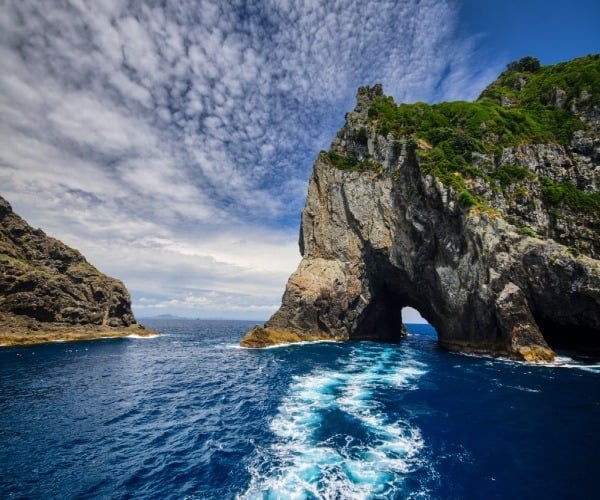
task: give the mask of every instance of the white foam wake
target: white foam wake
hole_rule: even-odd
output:
[[[270,449],[264,450],[251,471],[252,477],[250,486],[243,498],[363,498],[375,495],[392,496],[400,490],[405,476],[420,466],[419,452],[424,445],[419,430],[404,420],[392,417],[384,411],[377,396],[389,389],[412,390],[418,378],[425,373],[424,365],[403,355],[391,346],[378,346],[367,350],[358,346],[341,370],[324,370],[295,378],[279,408],[278,413],[271,423],[271,429],[278,439]]]

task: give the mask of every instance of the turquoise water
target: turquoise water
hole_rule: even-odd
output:
[[[295,345],[262,350],[239,349],[237,344],[252,322],[156,321],[146,325],[165,333],[160,337],[148,339],[117,339],[0,349],[0,498],[511,498],[592,498],[598,491],[600,399],[600,366],[563,355],[553,366],[536,366],[449,353],[437,348],[435,333],[428,325],[409,325],[410,336],[395,345],[370,342]]]

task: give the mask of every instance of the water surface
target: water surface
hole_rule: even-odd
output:
[[[435,333],[428,325],[410,325],[411,336],[397,344],[359,343],[324,343],[259,350],[239,349],[237,344],[252,322],[163,320],[146,323],[165,334],[153,339],[115,339],[0,349],[0,498],[442,498],[591,498],[598,492],[600,404],[600,367],[563,356],[555,366],[536,366],[449,353],[437,348]]]

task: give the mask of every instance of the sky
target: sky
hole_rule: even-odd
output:
[[[287,279],[299,262],[298,229],[312,165],[319,150],[327,148],[354,104],[357,86],[382,82],[385,92],[401,102],[473,99],[511,62],[529,54],[549,64],[600,51],[600,2],[595,1],[351,0],[145,0],[1,0],[0,5],[0,193],[27,222],[79,250],[100,270],[123,281],[130,291],[137,318],[167,313],[197,318],[266,319],[278,308]],[[406,311],[406,321],[420,321],[417,312]]]

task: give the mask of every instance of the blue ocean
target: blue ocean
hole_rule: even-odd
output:
[[[553,365],[537,366],[446,352],[437,347],[435,331],[429,325],[409,325],[410,336],[394,344],[367,342],[293,345],[261,350],[241,349],[236,345],[253,323],[228,321],[158,320],[144,322],[164,335],[147,339],[127,338],[0,349],[0,498],[70,498],[251,499],[258,498],[397,499],[533,499],[598,498],[600,487],[600,364],[563,353]]]

